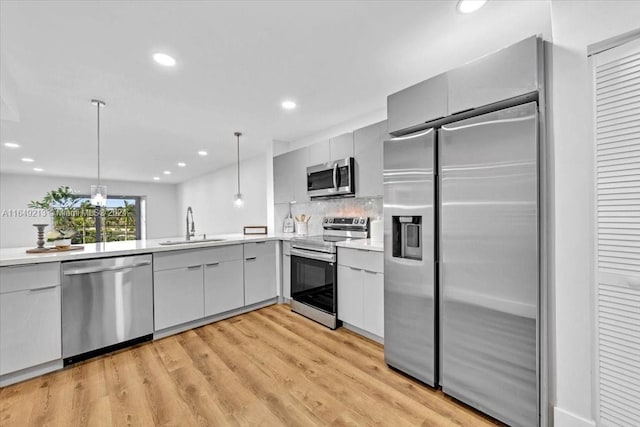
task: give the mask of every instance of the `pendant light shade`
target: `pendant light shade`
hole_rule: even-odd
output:
[[[106,206],[107,198],[107,186],[101,184],[100,163],[100,108],[107,106],[103,101],[94,99],[90,102],[97,107],[97,185],[91,185],[91,197],[90,201],[93,206],[103,207]]]
[[[240,190],[240,170],[239,147],[239,139],[242,134],[241,132],[235,132],[234,134],[237,139],[237,192],[234,196],[234,206],[237,208],[242,208],[244,205],[244,200]]]

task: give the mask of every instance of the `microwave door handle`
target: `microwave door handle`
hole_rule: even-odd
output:
[[[337,191],[338,189],[338,165],[336,162],[333,167],[333,185],[335,190]]]

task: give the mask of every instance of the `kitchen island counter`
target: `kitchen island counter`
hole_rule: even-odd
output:
[[[276,233],[264,235],[244,235],[240,233],[231,234],[207,235],[207,239],[222,239],[218,241],[197,241],[202,239],[194,238],[195,242],[180,244],[162,244],[168,241],[177,241],[184,240],[184,236],[169,238],[125,241],[85,244],[83,250],[31,254],[25,253],[28,247],[18,248],[0,248],[0,267],[64,261],[78,260],[107,257],[154,253],[160,252],[212,247],[273,240],[290,240],[294,233]]]

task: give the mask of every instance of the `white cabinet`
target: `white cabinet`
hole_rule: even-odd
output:
[[[539,57],[541,50],[541,42],[535,35],[524,40],[491,54],[447,72],[448,90],[448,115],[457,113],[532,92],[537,91],[539,83]]]
[[[354,141],[352,132],[349,132],[330,138],[330,160],[334,161],[335,160],[345,159],[345,158],[354,156]]]
[[[283,298],[290,299],[291,297],[291,242],[283,241],[282,245],[283,249],[282,274],[282,278]]]
[[[325,140],[313,144],[308,147],[308,162],[306,166],[311,166],[323,163],[329,162],[331,158],[330,153],[330,140]]]
[[[429,121],[447,116],[447,75],[441,74],[407,88],[388,96],[387,101],[388,129],[389,133],[408,129],[419,125]]]
[[[387,127],[387,121],[385,120],[365,127],[357,130],[354,133],[355,172],[356,192],[356,197],[374,197],[383,195],[383,141],[388,138]]]
[[[363,329],[368,331],[380,337],[384,337],[384,273],[363,270]]]
[[[233,245],[199,249],[179,250],[154,254],[154,329],[158,331],[244,306],[243,260],[243,245]]]
[[[2,375],[56,360],[61,358],[61,308],[60,263],[47,263],[21,267],[4,267],[0,269],[0,375]]]
[[[383,253],[356,249],[338,248],[338,318],[344,322],[381,338],[384,334],[384,294]]]
[[[344,322],[360,328],[363,328],[363,285],[362,270],[349,266],[338,265],[338,318]]]
[[[308,147],[304,147],[299,149],[276,156],[273,160],[274,186],[274,203],[287,203],[292,200],[301,203],[308,201],[307,192],[306,169],[309,160],[308,155]]]
[[[154,327],[156,331],[202,318],[204,314],[203,297],[203,267],[200,263],[196,265],[154,272]]]
[[[209,263],[205,265],[204,279],[204,294],[205,298],[204,309],[204,315],[209,316],[221,313],[244,306],[244,283],[243,262],[240,258],[239,260],[222,262],[221,261]]]
[[[264,241],[266,242],[244,243],[244,302],[246,306],[277,297],[276,276],[276,254],[275,241]]]

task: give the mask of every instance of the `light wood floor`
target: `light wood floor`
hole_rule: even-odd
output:
[[[494,423],[449,398],[388,368],[384,362],[382,347],[343,328],[331,331],[290,311],[287,305],[276,305],[114,354],[105,356],[38,378],[0,389],[0,426],[91,426],[112,425],[149,426],[156,425],[189,426],[261,425],[268,426],[290,425],[305,426],[323,425],[442,426],[486,426]]]

